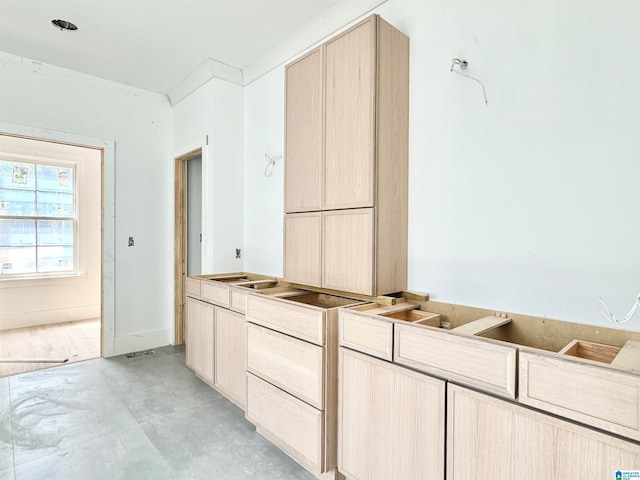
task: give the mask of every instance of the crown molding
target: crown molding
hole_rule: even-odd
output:
[[[239,85],[244,85],[243,76],[243,72],[239,69],[211,58],[209,58],[177,85],[170,90],[167,95],[172,106],[174,106],[189,95],[213,78],[221,79]]]

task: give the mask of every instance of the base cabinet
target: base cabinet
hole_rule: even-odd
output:
[[[615,472],[640,469],[640,446],[581,426],[461,387],[449,384],[448,391],[447,436],[448,440],[447,480],[470,480],[507,479],[532,480],[606,480],[616,478]]]
[[[247,328],[245,316],[225,309],[216,307],[215,316],[215,388],[241,408],[245,410],[247,391],[246,371],[247,351]]]
[[[445,471],[445,382],[345,349],[340,347],[339,364],[339,381],[340,385],[339,412],[338,468],[341,473],[354,480],[374,480],[383,479],[406,480],[443,480]]]
[[[324,413],[293,396],[248,372],[248,397],[246,413],[247,418],[257,426],[257,430],[282,449],[301,464],[313,472],[321,472],[323,468],[324,451],[323,436],[323,427]]]
[[[214,386],[214,331],[215,313],[213,305],[188,297],[186,301],[186,363],[198,376],[211,385]]]

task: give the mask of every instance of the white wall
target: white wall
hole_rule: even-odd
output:
[[[242,248],[243,207],[243,87],[215,78],[175,105],[172,112],[173,124],[172,140],[174,157],[187,153],[196,146],[202,147],[202,199],[203,203],[202,216],[203,239],[202,250],[202,273],[209,273],[243,271],[243,258],[235,259],[235,248]],[[204,144],[206,136],[209,144]]]
[[[78,256],[76,266],[77,275],[72,276],[11,280],[0,278],[0,330],[95,318],[101,316],[101,186],[102,154],[101,150],[38,141],[15,137],[9,137],[2,135],[0,139],[0,151],[5,154],[16,155],[18,159],[25,155],[34,160],[56,160],[75,163],[75,180],[77,184],[78,215],[79,219],[77,237]]]
[[[609,325],[600,313],[599,294],[607,300],[616,314],[623,315],[635,300],[640,287],[640,229],[637,221],[640,202],[640,136],[636,133],[640,120],[640,64],[633,61],[640,38],[640,3],[629,1],[459,1],[389,0],[376,11],[411,38],[409,233],[409,289],[427,292],[436,300],[587,323]],[[245,106],[245,226],[246,270],[280,276],[282,259],[282,165],[270,179],[261,178],[262,159],[266,150],[283,148],[283,66],[246,87]],[[479,84],[449,72],[452,56],[469,60],[467,73],[481,79],[486,86],[489,104],[485,106]],[[640,330],[638,314],[624,328]]]
[[[171,147],[171,109],[166,97],[0,52],[0,122],[31,126],[48,137],[90,136],[115,140],[115,190],[104,189],[105,208],[110,209],[115,201],[115,228],[105,230],[105,238],[114,239],[105,245],[105,257],[115,257],[115,275],[107,276],[105,289],[114,288],[115,303],[114,314],[115,322],[105,344],[105,355],[127,352],[170,343],[173,335],[173,318],[171,246],[171,217],[173,198]],[[135,247],[127,247],[128,236],[135,236]]]
[[[271,176],[265,177],[265,153],[276,155],[284,153],[284,70],[279,68],[264,76],[259,80],[245,87],[245,220],[244,225],[245,267],[246,271],[282,277],[283,259],[283,160],[276,162]]]

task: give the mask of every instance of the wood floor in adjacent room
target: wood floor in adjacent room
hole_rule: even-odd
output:
[[[0,330],[0,360],[0,377],[23,373],[62,365],[58,363],[25,363],[17,362],[5,363],[6,359],[57,359],[68,358],[68,363],[72,363],[100,357],[100,346],[101,320],[93,319],[9,330]]]

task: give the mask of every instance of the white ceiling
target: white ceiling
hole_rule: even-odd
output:
[[[337,5],[341,0],[0,0],[0,50],[9,53],[74,70],[151,91],[166,94],[210,58],[241,69],[256,61],[284,40]],[[67,20],[79,26],[77,31],[61,31],[50,24],[53,19]]]

